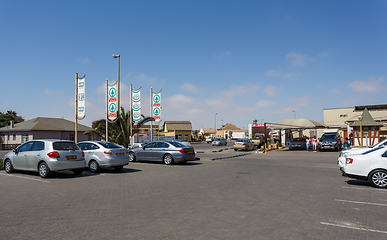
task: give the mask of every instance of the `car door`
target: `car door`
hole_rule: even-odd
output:
[[[28,142],[22,145],[16,150],[15,155],[12,159],[12,163],[14,168],[16,169],[27,170],[27,154],[31,148],[34,142],[32,141],[30,142]]]
[[[43,159],[45,157],[44,155],[45,143],[41,141],[35,141],[30,150],[30,151],[25,152],[27,165],[28,170],[37,170],[39,161]]]
[[[153,161],[153,152],[155,149],[155,145],[156,147],[157,142],[151,142],[143,147],[143,148],[138,150],[138,152],[136,152],[136,158],[139,160],[144,160]]]
[[[163,142],[157,142],[157,143],[153,151],[153,159],[156,161],[162,161],[164,155],[167,150],[168,150],[169,146],[167,143]]]
[[[94,159],[98,161],[100,159],[99,152],[99,146],[93,143],[85,143],[85,149],[84,151],[85,155],[85,159],[87,163],[92,159]]]

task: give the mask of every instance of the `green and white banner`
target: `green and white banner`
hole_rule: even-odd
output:
[[[83,119],[85,116],[85,81],[85,77],[81,78],[78,78],[78,82],[77,85],[78,91],[77,89],[78,94],[77,98],[78,104],[77,115],[78,119]]]
[[[134,122],[141,120],[141,90],[139,89],[135,90],[132,90],[132,103],[133,117],[133,121],[136,121]]]
[[[108,85],[108,100],[107,98],[108,104],[108,118],[111,122],[112,121],[116,120],[117,116],[118,106],[119,108],[117,101],[117,96],[118,82],[117,80],[114,84]]]
[[[152,96],[152,112],[153,118],[154,118],[156,122],[161,121],[161,93],[159,92],[157,93],[153,93]]]

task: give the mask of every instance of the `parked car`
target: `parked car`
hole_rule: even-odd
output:
[[[175,163],[185,163],[190,160],[195,160],[195,152],[192,147],[188,147],[178,142],[174,141],[156,141],[147,144],[141,148],[129,149],[129,161],[161,161],[168,165]]]
[[[356,154],[360,154],[370,150],[373,149],[386,147],[387,145],[387,139],[384,140],[376,144],[370,148],[365,148],[367,147],[361,148],[354,148],[346,150],[341,151],[339,155],[338,161],[338,165],[341,171],[345,164],[345,159],[349,156]]]
[[[365,152],[358,154],[354,154],[346,158],[344,168],[343,166],[344,175],[348,177],[368,181],[374,187],[383,188],[387,188],[387,149],[383,147],[381,148],[373,148]]]
[[[212,146],[218,146],[227,145],[227,141],[226,139],[222,137],[223,138],[217,138],[212,141]]]
[[[233,148],[235,151],[240,150],[254,150],[255,146],[254,142],[248,139],[238,139],[237,141],[233,143]]]
[[[91,172],[96,173],[102,168],[114,167],[114,169],[118,171],[123,169],[124,165],[129,165],[129,152],[127,149],[120,146],[114,143],[102,141],[84,141],[79,143],[78,144],[79,148],[84,151],[85,155],[85,167],[89,168]]]
[[[288,141],[286,143],[286,147],[290,147],[288,148],[292,150],[295,149],[306,149],[306,138],[304,137],[301,137],[297,138],[293,138],[292,140],[288,139]]]
[[[38,172],[41,177],[44,178],[48,177],[51,172],[63,170],[71,170],[74,174],[79,175],[84,171],[85,161],[84,154],[74,142],[66,140],[34,140],[26,142],[4,156],[4,168],[7,173],[11,173],[15,170],[20,170]]]
[[[214,139],[215,141],[215,137],[210,137],[206,138],[206,140],[207,144],[211,143]]]
[[[324,130],[323,133],[322,137],[319,140],[318,145],[318,149],[319,151],[323,150],[330,149],[338,151],[342,149],[342,145],[340,136],[337,129],[327,129],[329,130]]]

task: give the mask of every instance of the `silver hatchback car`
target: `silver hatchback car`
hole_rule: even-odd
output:
[[[78,147],[74,142],[66,140],[34,140],[32,141],[26,142],[4,156],[4,168],[7,173],[11,173],[15,170],[33,171],[38,173],[42,178],[46,178],[51,172],[63,170],[71,170],[74,174],[78,175],[82,173],[84,169],[85,163],[84,153]]]
[[[103,141],[84,141],[77,144],[85,154],[85,167],[88,167],[92,173],[98,172],[101,168],[114,167],[114,169],[118,171],[123,169],[124,165],[128,165],[129,161],[128,150],[114,143]]]
[[[222,138],[217,138],[212,141],[212,146],[220,146],[225,145],[226,147],[227,143],[227,140],[225,138],[221,137]]]
[[[185,163],[190,160],[195,160],[195,152],[192,147],[188,147],[178,142],[172,141],[155,141],[148,144],[142,147],[129,150],[129,157],[130,161],[142,161],[140,160],[149,161],[161,161],[168,165],[179,162],[181,163]]]

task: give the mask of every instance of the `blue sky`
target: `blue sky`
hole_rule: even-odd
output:
[[[117,79],[117,61],[111,54],[121,54],[121,101],[124,108],[129,110],[129,87],[132,83],[134,88],[142,87],[142,114],[150,115],[149,96],[151,86],[155,92],[161,89],[162,121],[190,120],[194,129],[214,128],[214,117],[217,112],[217,126],[230,122],[245,130],[254,119],[265,122],[274,122],[294,117],[294,110],[297,117],[323,121],[323,108],[352,107],[356,105],[385,104],[387,73],[387,0],[366,1],[206,1],[1,1],[0,12],[0,76],[1,82],[0,111],[14,110],[26,119],[42,116],[59,117],[74,120],[75,74],[86,75],[86,118],[79,123],[90,126],[93,120],[105,118],[105,78],[112,82]]]

